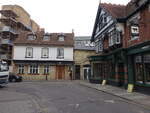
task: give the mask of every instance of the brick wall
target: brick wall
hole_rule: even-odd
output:
[[[139,27],[139,38],[134,40],[131,40],[131,35],[130,26],[126,24],[125,27],[125,37],[126,37],[123,43],[123,44],[125,48],[136,45],[137,44],[144,43],[142,42],[149,41],[150,39],[150,12],[148,6],[146,7],[142,10],[140,12]]]

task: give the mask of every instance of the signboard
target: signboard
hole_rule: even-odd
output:
[[[102,82],[102,86],[106,85],[106,80],[103,80]]]
[[[133,91],[134,85],[132,84],[128,84],[128,88],[127,91],[128,93],[132,93]]]

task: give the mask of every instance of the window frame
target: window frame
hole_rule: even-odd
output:
[[[48,75],[50,72],[50,66],[48,65],[44,65],[43,72],[44,75]]]
[[[18,74],[24,74],[25,71],[24,66],[25,65],[19,64],[18,67]]]
[[[57,48],[57,59],[64,59],[64,48]],[[58,55],[61,54],[61,51],[59,50],[63,50],[63,55]]]
[[[50,39],[50,35],[44,35],[43,37],[43,41],[49,41]]]
[[[131,36],[131,40],[139,39],[139,34],[140,30],[139,32],[139,26],[135,24],[132,24],[130,27]],[[133,28],[137,28],[137,32],[133,32]]]
[[[36,35],[32,34],[28,34],[27,37],[27,39],[31,41],[36,39],[37,38]],[[31,36],[32,36],[32,37],[31,38]]]
[[[39,65],[37,64],[33,64],[29,65],[29,72],[28,70],[29,74],[33,74],[34,75],[39,74]]]
[[[65,41],[65,36],[63,35],[59,35],[58,37],[58,41],[62,42]]]
[[[49,48],[48,47],[45,47],[41,48],[41,58],[49,58]],[[47,52],[47,56],[44,56],[44,49],[48,50],[47,51],[46,54]]]
[[[33,58],[33,47],[29,47],[26,48],[26,53],[25,58]],[[30,48],[31,50],[31,56],[28,56],[28,52],[29,50],[28,49]]]

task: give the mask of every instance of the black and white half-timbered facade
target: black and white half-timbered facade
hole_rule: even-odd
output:
[[[122,42],[124,34],[124,25],[122,22],[125,15],[125,6],[121,5],[109,4],[103,3],[105,4],[100,4],[98,10],[94,28],[91,40],[93,42],[95,42],[96,50],[96,51],[98,55],[90,57],[91,63],[93,68],[92,69],[92,75],[91,80],[95,79],[98,80],[108,79],[108,82],[113,84],[117,84],[123,85],[125,80],[124,81],[125,77],[118,74],[118,72],[124,70],[124,65],[122,59],[116,58],[119,57],[121,55],[123,55],[123,51],[117,51],[122,48]]]

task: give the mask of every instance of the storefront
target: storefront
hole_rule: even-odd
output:
[[[128,48],[128,71],[129,69],[128,76],[128,80],[129,78],[128,82],[134,84],[136,90],[140,91],[144,91],[145,92],[150,91],[150,48],[149,44],[150,42],[147,42],[130,48]]]
[[[90,59],[92,67],[92,76],[91,80],[96,80],[94,81],[98,80],[99,83],[103,81],[101,80],[107,80],[107,83],[112,85],[121,86],[125,86],[123,85],[127,84],[127,69],[126,60],[124,60],[125,58],[124,52],[121,48],[121,50],[118,51],[118,50],[106,55],[96,56],[91,56]]]

